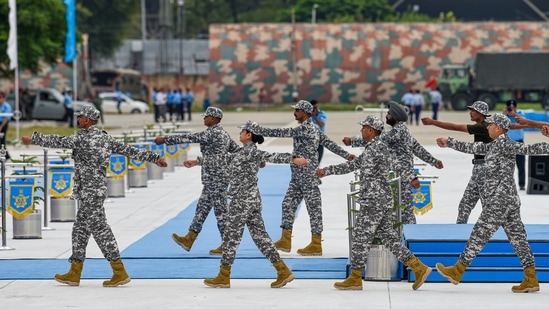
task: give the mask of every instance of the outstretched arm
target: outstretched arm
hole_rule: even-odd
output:
[[[422,118],[421,120],[424,125],[433,125],[440,128],[448,130],[458,131],[468,133],[467,126],[466,124],[456,124],[448,122],[444,122],[436,120],[426,117],[427,118]]]

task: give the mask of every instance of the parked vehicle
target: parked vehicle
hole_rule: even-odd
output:
[[[135,100],[123,94],[121,94],[122,101],[121,105],[121,109],[122,113],[133,113],[131,114],[140,113],[148,113],[150,108],[148,104],[142,101]],[[103,112],[106,113],[118,113],[117,104],[118,104],[117,93],[113,92],[106,92],[98,94],[100,99],[101,99]]]
[[[515,99],[524,102],[539,102],[544,107],[549,107],[549,75],[546,70],[549,66],[549,52],[482,52],[476,54],[475,69],[471,70],[470,66],[463,64],[454,64],[443,66],[441,74],[437,80],[437,84],[444,98],[449,98],[454,110],[466,110],[469,105],[477,100],[485,101],[492,110],[498,102],[504,102],[511,99]]]
[[[21,93],[19,100],[19,109],[21,112],[21,120],[64,120],[66,112],[63,95],[57,90],[53,88],[46,88],[42,89],[28,89]],[[84,101],[73,101],[73,108],[75,112],[80,110],[86,106],[90,106],[94,107],[94,104]],[[7,100],[11,105],[13,110],[15,110],[15,95],[11,93],[7,96]]]
[[[142,77],[140,72],[135,70],[118,68],[114,69],[108,68],[104,69],[96,69],[91,72],[91,82],[92,90],[95,94],[99,94],[103,92],[113,92],[117,89],[124,93],[129,93],[132,98],[143,101],[149,101],[149,91],[147,86],[142,81]]]

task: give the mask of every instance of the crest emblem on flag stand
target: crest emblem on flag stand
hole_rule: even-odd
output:
[[[112,154],[110,158],[107,171],[108,171],[109,176],[110,176],[115,179],[120,179],[124,177],[127,173],[128,169],[126,156],[116,154]]]
[[[71,194],[73,189],[74,181],[74,168],[59,168],[52,168],[50,172],[50,176],[49,181],[50,187],[48,192],[55,198],[64,198]]]
[[[412,188],[413,203],[414,213],[417,214],[424,214],[433,208],[432,197],[432,181],[420,181],[420,188],[418,189]]]
[[[160,157],[164,157],[165,155],[165,146],[164,144],[158,145],[157,146],[154,142],[150,144],[151,150],[151,151],[156,153],[159,154]]]
[[[177,145],[165,145],[165,156],[169,158],[175,158],[179,155],[178,154],[180,147]]]
[[[25,217],[34,211],[34,202],[35,182],[35,178],[20,178],[9,182],[8,193],[9,200],[8,207],[8,211],[14,218],[21,219]]]

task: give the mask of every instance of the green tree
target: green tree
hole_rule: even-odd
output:
[[[66,31],[66,22],[65,18],[66,12],[63,2],[59,0],[17,0],[18,55],[18,65],[20,69],[28,69],[34,72],[39,71],[41,60],[47,63],[55,63],[64,53],[64,47]],[[0,76],[7,78],[12,78],[15,72],[9,69],[9,58],[6,53],[9,34],[9,17],[8,0],[0,0],[0,18],[3,22],[0,25]]]
[[[128,36],[131,31],[132,19],[140,18],[140,2],[133,0],[77,0],[78,4],[77,11],[77,28],[80,33],[87,33],[89,36],[89,46],[91,55],[111,56],[114,51],[119,47]]]

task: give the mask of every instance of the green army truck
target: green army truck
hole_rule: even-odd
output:
[[[474,69],[464,64],[451,64],[443,66],[441,73],[436,83],[445,100],[449,100],[454,110],[466,110],[469,105],[478,100],[486,102],[492,110],[498,102],[504,102],[513,98],[521,102],[536,102],[541,103],[543,107],[549,109],[549,52],[478,52],[476,57]]]

